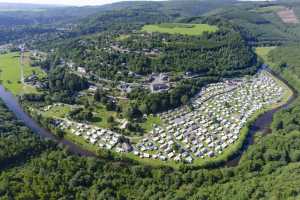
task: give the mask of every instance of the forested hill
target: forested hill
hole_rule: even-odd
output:
[[[206,1],[190,0],[192,1],[183,1],[139,2],[124,2],[100,6],[88,7],[68,7],[29,9],[24,10],[16,9],[6,10],[8,9],[0,9],[0,44],[18,40],[18,41],[29,42],[33,40],[45,41],[46,40],[55,40],[61,37],[72,37],[84,34],[107,30],[107,26],[110,26],[109,22],[121,24],[130,21],[144,23],[168,21],[187,17],[198,16],[221,6],[228,6],[228,2],[231,0],[225,1],[220,0]]]
[[[116,28],[120,24],[119,29],[126,27],[123,23],[134,22],[143,23],[178,22],[185,18],[203,16],[214,17],[227,20],[239,26],[241,31],[250,44],[261,44],[265,45],[272,44],[280,44],[298,40],[299,36],[299,26],[296,24],[287,24],[282,21],[277,12],[285,8],[291,8],[295,14],[299,18],[300,2],[281,1],[271,2],[257,2],[253,3],[230,0],[212,0],[208,1],[204,0],[198,0],[178,1],[174,1],[136,2],[123,2],[101,6],[91,7],[64,7],[54,8],[50,7],[42,8],[9,10],[0,8],[0,44],[18,40],[24,42],[29,42],[32,40],[46,41],[44,40],[56,40],[60,38],[69,38],[109,30],[112,25],[107,22],[112,22]],[[26,27],[21,25],[26,23]]]

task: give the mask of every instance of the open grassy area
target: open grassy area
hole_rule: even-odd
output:
[[[264,13],[277,12],[285,8],[286,7],[278,5],[274,5],[272,6],[260,7],[256,9],[252,10],[259,13]]]
[[[256,53],[263,61],[264,62],[267,64],[271,64],[270,63],[268,60],[268,55],[270,51],[276,48],[276,46],[272,46],[274,47],[259,47],[255,48],[255,51]]]
[[[172,23],[168,23],[164,24],[160,24],[146,25],[142,28],[142,31],[147,32],[156,32],[173,34],[192,35],[192,36],[201,35],[205,32],[214,32],[218,30],[218,28],[219,27],[206,24],[190,24]]]
[[[124,35],[121,35],[115,39],[118,41],[122,41],[127,39],[131,36],[127,34],[122,34]]]
[[[161,126],[162,124],[161,119],[159,117],[149,116],[145,122],[143,123],[141,123],[141,127],[145,130],[146,133],[152,130],[153,129],[153,125],[155,124]]]
[[[114,119],[117,119],[117,113],[113,111],[109,111],[100,103],[95,106],[94,119],[93,125],[98,126],[104,128],[108,128],[110,127],[108,122],[107,122],[109,117],[114,117]]]
[[[9,54],[4,54],[0,55],[0,71],[1,69],[0,78],[1,82],[2,80],[2,85],[16,95],[21,93],[32,92],[36,92],[36,90],[34,87],[28,86],[23,85],[20,81],[21,79],[21,70],[19,60],[19,53],[7,53]],[[27,63],[25,63],[24,68],[24,72],[25,78],[27,74],[28,75],[33,68]]]
[[[66,118],[69,113],[72,109],[70,105],[60,105],[62,106],[57,106],[53,107],[49,110],[43,113],[48,117],[51,117]]]
[[[28,52],[27,52],[25,53],[24,54],[24,60],[23,58],[24,66],[24,77],[27,77],[33,74],[34,72],[39,78],[43,78],[47,76],[47,74],[39,67],[32,67],[31,64],[30,55],[32,55]]]
[[[17,95],[23,93],[37,92],[35,88],[31,86],[27,85],[24,85],[20,82],[21,78],[21,71],[20,64],[19,60],[20,56],[18,52],[14,52],[16,53],[12,53],[2,54],[0,56],[0,71],[1,69],[0,78],[1,82],[2,80],[2,85],[14,94]],[[45,72],[44,72],[39,68],[30,66],[29,58],[29,53],[25,53],[24,64],[24,77],[26,77],[30,75],[34,72],[40,77],[41,77],[45,76]]]

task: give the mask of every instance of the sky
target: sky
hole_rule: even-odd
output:
[[[88,5],[101,5],[118,2],[122,1],[126,1],[124,0],[0,0],[0,2],[11,3],[24,3],[43,4],[51,4],[60,5],[58,4],[67,5],[81,6]]]

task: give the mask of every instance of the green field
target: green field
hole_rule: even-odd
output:
[[[259,13],[264,13],[277,12],[285,8],[284,6],[276,5],[272,6],[262,7],[252,10]]]
[[[268,55],[270,51],[276,48],[275,46],[271,47],[259,47],[255,48],[255,51],[256,53],[263,61],[264,62],[268,63]]]
[[[4,54],[0,55],[0,79],[5,88],[6,88],[14,94],[16,95],[22,93],[36,92],[36,89],[33,87],[28,85],[24,85],[20,82],[21,78],[21,70],[19,60],[19,53],[7,53],[9,54]],[[36,67],[32,67],[30,66],[30,62],[28,60],[28,55],[29,54],[25,55],[24,63],[24,77],[26,77],[30,75],[35,71],[38,76],[44,76],[45,74],[40,68]]]
[[[63,105],[59,106],[55,106],[53,107],[49,110],[43,113],[48,117],[55,117],[53,116],[60,118],[65,118],[67,117],[69,113],[72,109],[70,105]]]
[[[162,124],[162,122],[160,118],[158,117],[151,116],[147,117],[147,120],[143,123],[141,123],[141,127],[145,130],[146,133],[151,131],[153,128],[154,123],[156,125],[157,125],[161,126]]]
[[[131,36],[127,34],[123,34],[116,38],[117,41],[122,41],[127,39]]]
[[[178,34],[195,36],[197,35],[201,35],[205,32],[214,32],[218,30],[218,28],[219,27],[206,24],[190,24],[172,23],[166,23],[168,24],[145,25],[142,29],[142,31],[151,33],[154,32],[166,33],[173,34]]]

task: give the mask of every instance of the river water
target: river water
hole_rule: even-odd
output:
[[[294,100],[298,97],[298,93],[297,92],[294,88],[290,86],[288,82],[281,77],[281,76],[269,69],[265,69],[269,72],[287,85],[288,85],[291,90],[292,90],[293,94],[286,103],[279,107],[266,112],[257,118],[253,124],[251,126],[245,142],[244,142],[243,146],[239,152],[231,159],[224,164],[229,167],[234,167],[238,165],[241,158],[244,152],[248,149],[250,145],[254,144],[254,136],[257,132],[258,133],[262,134],[263,136],[271,133],[272,130],[271,130],[270,126],[272,122],[274,114],[278,111],[284,109],[288,108],[289,105],[294,102]]]
[[[96,157],[95,153],[88,151],[84,149],[80,146],[70,141],[65,139],[61,139],[57,137],[52,133],[42,127],[25,112],[20,104],[13,94],[5,90],[3,86],[0,84],[0,97],[5,104],[8,108],[8,109],[12,111],[19,120],[23,121],[26,126],[30,128],[33,132],[39,135],[43,138],[52,140],[64,146],[73,153],[83,156],[91,156]],[[248,148],[248,147],[254,143],[254,137],[255,133],[260,132],[264,134],[270,133],[270,125],[272,121],[274,115],[277,111],[285,108],[293,102],[297,97],[297,92],[293,89],[293,95],[287,103],[278,108],[269,111],[260,116],[254,123],[251,127],[247,138],[242,148],[235,157],[228,161],[225,165],[230,167],[238,165],[239,162],[242,155]],[[275,72],[269,71],[274,75],[288,85],[286,81],[276,74],[273,73]]]
[[[82,148],[78,145],[71,142],[65,139],[61,139],[57,137],[52,133],[42,127],[25,112],[24,111],[20,104],[13,94],[5,90],[5,89],[1,84],[0,86],[0,97],[5,104],[8,108],[8,109],[14,113],[16,117],[20,120],[35,133],[39,135],[43,138],[52,140],[64,146],[70,151],[73,153],[84,156],[95,156],[95,154],[86,150]]]

